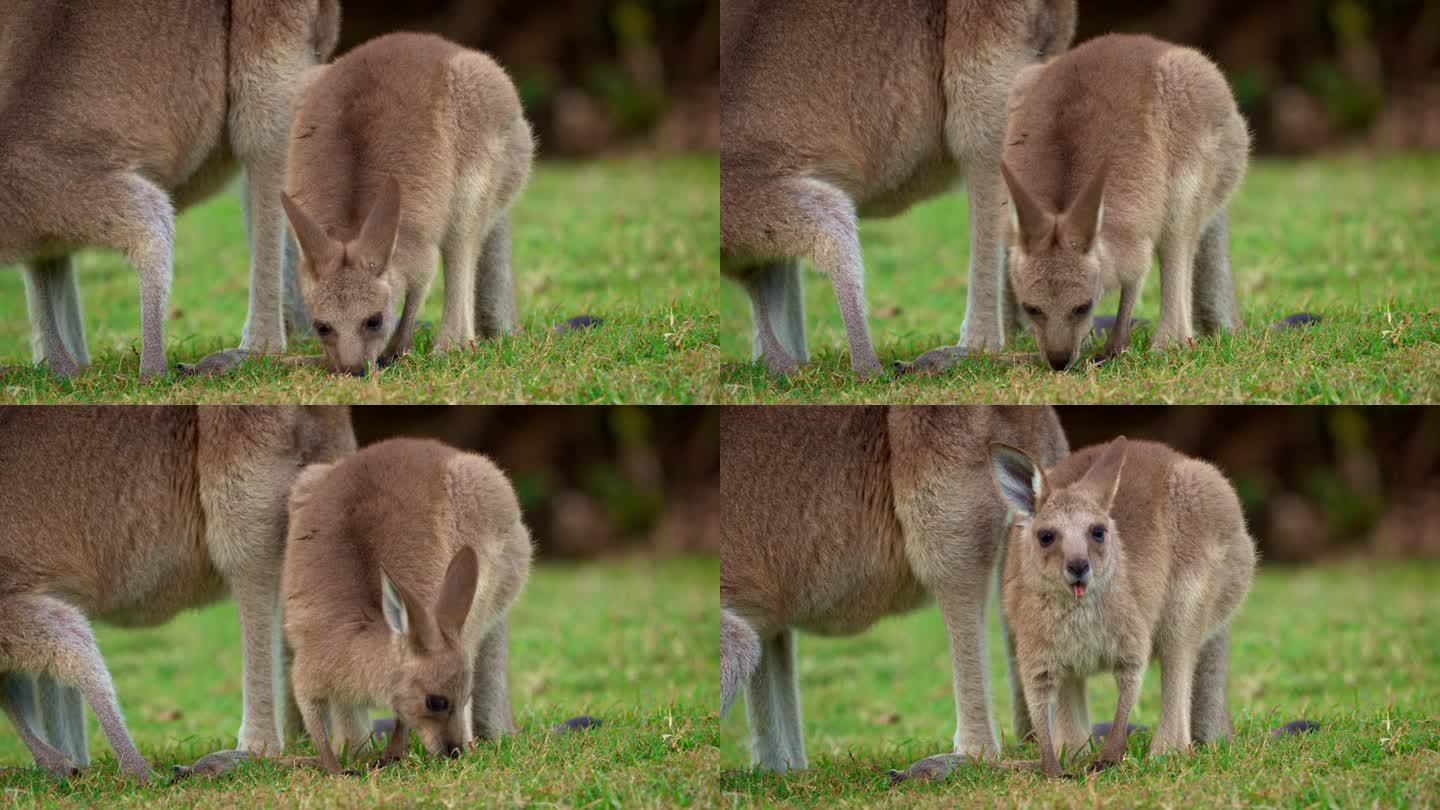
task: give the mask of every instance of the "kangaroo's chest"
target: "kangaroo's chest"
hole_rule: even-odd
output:
[[[1071,675],[1084,676],[1112,670],[1122,655],[1123,642],[1120,628],[1107,620],[1104,613],[1092,599],[1090,603],[1079,605],[1058,615],[1052,626],[1052,643],[1057,668]]]

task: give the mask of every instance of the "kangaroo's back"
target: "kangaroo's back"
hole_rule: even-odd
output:
[[[1223,197],[1228,195],[1243,173],[1249,139],[1222,74],[1199,52],[1143,35],[1110,34],[1087,41],[1044,64],[1030,67],[1018,78],[1009,103],[1006,160],[1023,187],[1049,210],[1066,211],[1088,181],[1108,165],[1105,199],[1106,219],[1153,237],[1166,211],[1166,187],[1197,161],[1212,162],[1218,149],[1224,149]]]
[[[444,236],[456,190],[467,172],[492,170],[489,182],[519,186],[509,173],[515,150],[525,151],[525,169],[532,146],[516,92],[503,70],[488,57],[432,34],[388,34],[360,46],[329,65],[313,69],[296,101],[286,187],[288,191],[322,227],[334,228],[341,237],[353,236],[388,176],[399,182],[404,213],[401,230],[436,245]]]
[[[429,605],[437,598],[449,563],[462,545],[476,549],[485,598],[514,597],[529,568],[529,540],[514,493],[504,475],[487,460],[431,440],[393,439],[371,446],[299,482],[292,497],[290,542],[286,562],[286,597],[295,616],[286,626],[321,629],[328,617],[352,611],[376,614],[381,603],[381,569],[416,599]]]

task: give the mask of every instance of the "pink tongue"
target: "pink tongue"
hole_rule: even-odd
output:
[[[1074,592],[1077,598],[1083,597],[1086,589],[1085,584],[1077,583],[1073,585]]]

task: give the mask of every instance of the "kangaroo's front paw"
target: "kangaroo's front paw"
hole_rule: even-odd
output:
[[[867,380],[881,375],[883,370],[878,358],[872,353],[852,359],[852,369],[859,380]]]
[[[1156,333],[1151,344],[1152,351],[1167,351],[1173,348],[1185,348],[1194,344],[1194,335],[1186,335],[1181,333],[1162,330]]]
[[[763,354],[766,365],[772,373],[782,376],[789,376],[797,371],[799,367],[795,360],[788,354],[782,351],[768,351]]]
[[[1086,767],[1086,773],[1097,773],[1119,764],[1123,759],[1123,754],[1117,758],[1110,758],[1102,755]]]
[[[64,756],[56,752],[55,756],[37,757],[37,764],[50,775],[58,779],[67,779],[78,774],[79,770]]]
[[[435,352],[441,354],[473,347],[474,343],[473,338],[468,340],[463,338],[451,335],[442,335],[438,337],[435,346]]]
[[[998,328],[986,329],[968,329],[962,326],[962,331],[956,347],[970,353],[998,354],[1003,351],[1005,343],[1004,336]]]

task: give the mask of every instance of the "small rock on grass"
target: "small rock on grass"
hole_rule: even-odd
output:
[[[1294,314],[1272,324],[1272,328],[1276,330],[1281,330],[1292,327],[1303,326],[1320,323],[1322,317],[1315,314],[1302,312]]]
[[[1113,315],[1097,315],[1092,322],[1092,333],[1095,337],[1099,338],[1104,336],[1113,329],[1117,321],[1117,317]],[[1132,318],[1131,323],[1132,331],[1148,325],[1148,319]]]
[[[1096,723],[1092,727],[1092,739],[1099,741],[1103,741],[1108,735],[1112,727],[1112,722],[1107,721]],[[1138,726],[1134,724],[1127,724],[1127,737],[1141,731],[1148,731],[1148,726]]]
[[[1294,735],[1316,731],[1320,730],[1320,724],[1309,720],[1301,719],[1293,721],[1273,730],[1272,735],[1279,737]]]
[[[585,314],[570,318],[554,327],[555,332],[562,332],[576,331],[587,328],[600,326],[604,323],[603,319],[592,315]]]
[[[580,715],[569,719],[551,728],[551,733],[561,734],[573,731],[579,731],[595,727],[599,727],[602,723],[601,719],[586,715]]]

